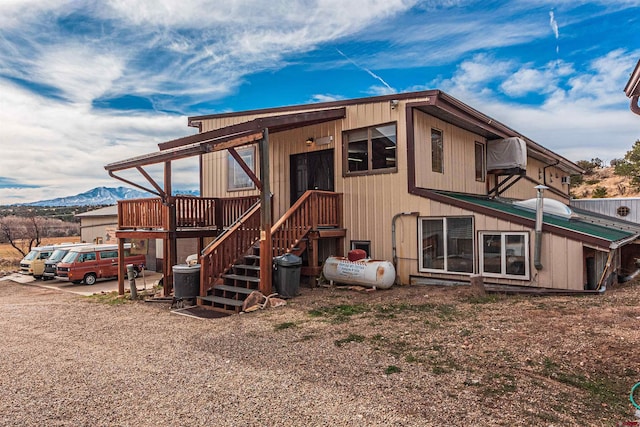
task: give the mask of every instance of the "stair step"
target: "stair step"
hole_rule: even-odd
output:
[[[238,264],[236,264],[232,267],[241,269],[258,271],[260,270],[260,266],[256,265]]]
[[[226,274],[222,275],[223,278],[227,278],[235,280],[240,280],[250,282],[257,283],[261,282],[259,277],[255,277],[243,275],[233,274]]]
[[[215,285],[213,290],[220,290],[242,294],[246,294],[247,295],[256,290],[252,289],[239,287],[227,285]]]
[[[231,306],[240,307],[243,305],[243,301],[228,298],[213,296],[198,296],[197,298],[200,300],[210,302],[214,304],[228,305]]]
[[[251,255],[244,255],[244,258],[247,259],[259,260],[261,256],[257,255],[249,254]]]

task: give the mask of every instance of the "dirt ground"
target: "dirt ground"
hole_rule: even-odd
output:
[[[217,319],[198,319],[172,314],[166,304],[138,302],[116,304],[115,299],[79,297],[0,280],[0,327],[4,338],[0,370],[0,425],[144,425],[395,426],[614,426],[635,421],[629,395],[632,386],[640,380],[640,285],[634,282],[591,296],[522,296],[497,294],[477,295],[467,287],[406,286],[368,293],[341,288],[301,288],[301,295],[288,301],[287,306]]]

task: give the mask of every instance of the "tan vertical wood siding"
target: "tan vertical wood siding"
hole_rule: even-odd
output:
[[[427,114],[416,110],[414,114],[416,162],[416,183],[418,187],[474,194],[486,194],[486,182],[475,180],[475,142],[485,143],[485,139],[480,136],[459,128]],[[443,151],[444,173],[432,172],[431,129],[440,130],[443,134]]]
[[[536,197],[536,191],[534,187],[539,184],[543,184],[564,194],[566,196],[561,196],[551,191],[545,191],[545,197],[549,197],[562,202],[568,204],[569,185],[562,183],[562,177],[567,174],[555,166],[551,166],[541,161],[528,156],[526,175],[531,180],[522,179],[517,183],[502,194],[503,197],[526,200],[527,199]],[[495,184],[491,179],[491,188]]]

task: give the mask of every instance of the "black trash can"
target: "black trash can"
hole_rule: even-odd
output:
[[[191,266],[186,264],[173,265],[173,281],[174,299],[194,299],[199,296],[200,288],[200,264],[196,264]]]
[[[290,253],[288,253],[274,258],[274,281],[277,293],[283,298],[289,298],[297,296],[299,293],[300,281],[300,274],[302,262],[302,258]]]

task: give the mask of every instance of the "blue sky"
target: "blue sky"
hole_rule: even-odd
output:
[[[640,54],[640,1],[535,1],[299,0],[155,0],[0,0],[0,204],[20,203],[71,195],[99,186],[121,186],[103,170],[104,164],[157,150],[157,143],[196,132],[186,126],[188,116],[334,100],[438,88],[572,160],[599,158],[606,162],[623,156],[640,136],[640,119],[631,112],[623,89]],[[197,188],[194,159],[174,163],[175,188]]]

